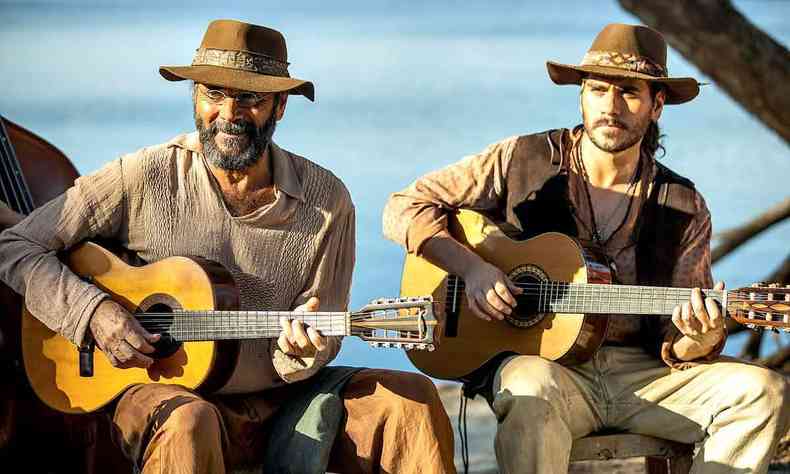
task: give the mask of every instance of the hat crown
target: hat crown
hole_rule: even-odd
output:
[[[208,26],[201,42],[200,49],[212,49],[232,51],[243,51],[266,56],[282,62],[287,62],[287,50],[284,36],[278,31],[270,28],[238,21],[225,19],[212,21]]]
[[[616,24],[608,24],[596,37],[588,52],[609,52],[645,58],[658,65],[666,71],[667,43],[659,32],[641,25]]]

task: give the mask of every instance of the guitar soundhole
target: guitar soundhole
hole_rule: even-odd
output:
[[[541,282],[548,281],[548,276],[539,268],[533,265],[523,265],[513,270],[509,275],[510,279],[517,285],[523,289],[523,293],[516,296],[517,304],[515,311],[506,317],[506,321],[519,328],[529,328],[541,322],[546,314],[540,312],[538,291],[537,290]]]
[[[155,351],[151,356],[156,359],[161,359],[169,357],[178,351],[182,343],[173,338],[169,331],[172,326],[173,322],[172,313],[173,309],[170,305],[163,303],[156,303],[149,306],[144,313],[156,313],[156,316],[152,316],[142,315],[141,322],[149,332],[161,334],[160,340],[153,344]],[[145,322],[145,318],[149,318],[149,322]]]

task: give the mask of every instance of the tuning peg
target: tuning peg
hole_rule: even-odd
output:
[[[767,286],[770,288],[778,288],[781,286],[777,283],[772,283]]]

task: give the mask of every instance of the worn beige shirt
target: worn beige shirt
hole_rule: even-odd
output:
[[[484,211],[496,211],[507,199],[507,174],[518,137],[512,137],[491,145],[482,152],[419,178],[404,190],[392,194],[386,205],[383,216],[383,231],[385,236],[406,247],[408,252],[418,254],[426,241],[447,227],[447,212],[463,208]],[[683,239],[683,247],[672,277],[672,286],[711,288],[710,253],[711,221],[709,212],[701,195],[695,192],[693,207],[697,212]],[[646,160],[635,200],[624,226],[607,243],[604,250],[616,267],[618,282],[622,284],[636,284],[636,245],[632,238],[633,231],[640,209],[656,171],[653,160]],[[575,209],[580,240],[589,242],[593,239],[589,231],[592,226],[584,189],[584,182],[574,166],[570,166],[569,197]],[[627,343],[635,340],[640,330],[639,318],[627,314],[612,317],[607,338],[608,342]],[[683,363],[676,360],[669,349],[680,332],[669,322],[661,355],[669,365],[681,367]],[[722,350],[723,344],[711,353],[711,358]],[[567,167],[573,156],[566,156],[563,160]],[[613,231],[616,224],[612,223],[604,237]],[[580,139],[578,134],[572,140]]]
[[[76,276],[56,258],[55,253],[92,237],[112,238],[150,263],[174,255],[197,255],[223,264],[234,277],[240,293],[240,310],[290,310],[313,296],[320,297],[320,311],[341,311],[347,309],[354,259],[355,212],[348,190],[332,173],[306,159],[271,145],[275,201],[247,215],[234,217],[227,210],[221,192],[202,155],[197,134],[182,135],[165,144],[144,148],[110,163],[92,175],[79,178],[70,190],[33,212],[27,219],[0,235],[0,279],[25,296],[28,309],[47,326],[77,344],[83,342],[93,310],[107,294]],[[238,365],[222,392],[247,393],[308,377],[334,358],[340,348],[341,338],[329,338],[328,347],[313,358],[295,358],[280,352],[274,339],[242,341]]]

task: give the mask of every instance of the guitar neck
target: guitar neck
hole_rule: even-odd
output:
[[[166,333],[181,341],[211,341],[215,340],[277,338],[281,331],[280,318],[297,319],[318,330],[325,336],[343,336],[350,335],[350,312],[302,312],[280,311],[175,311],[171,313],[140,313],[136,315],[143,327],[151,333]]]
[[[538,284],[524,285],[524,294],[538,298],[538,307],[541,312],[603,314],[670,315],[677,305],[690,301],[692,289],[682,288],[624,285],[612,285],[554,282],[543,282]],[[703,290],[704,296],[709,297],[724,305],[727,292],[714,290]]]

